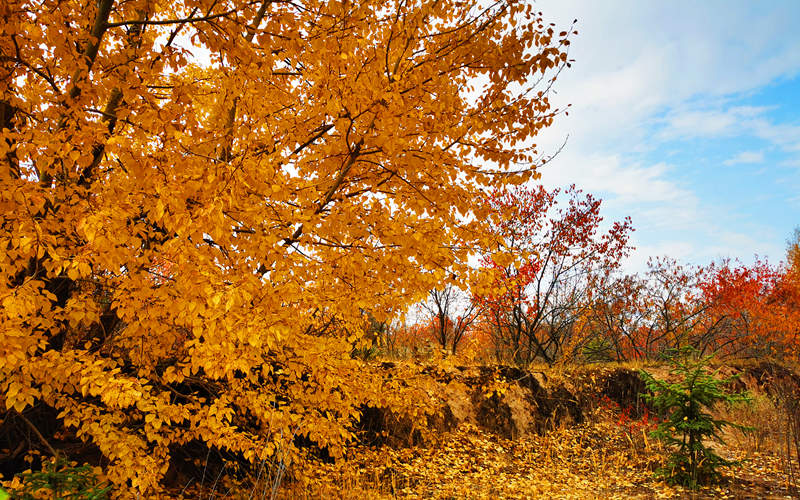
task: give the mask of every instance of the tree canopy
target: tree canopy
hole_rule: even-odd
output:
[[[337,455],[350,437],[348,429],[364,403],[410,407],[402,389],[371,375],[350,354],[362,332],[365,310],[379,320],[419,298],[448,275],[455,285],[466,276],[470,250],[489,237],[483,195],[502,185],[530,180],[542,158],[531,140],[560,112],[549,105],[548,92],[557,72],[567,64],[568,32],[555,32],[527,2],[394,1],[294,2],[223,0],[98,0],[10,0],[0,3],[0,305],[0,403],[35,424],[42,414],[53,414],[108,458],[107,476],[125,492],[158,492],[174,445],[198,443],[257,462],[280,451],[294,457],[299,436]]]

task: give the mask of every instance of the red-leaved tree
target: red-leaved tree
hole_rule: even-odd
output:
[[[696,339],[695,343],[702,343],[726,354],[756,356],[770,355],[781,357],[796,355],[798,351],[798,333],[800,329],[800,291],[789,266],[772,266],[766,261],[758,260],[751,266],[727,260],[709,266],[707,279],[700,284],[702,299],[709,304],[705,317],[707,339]]]
[[[496,192],[487,201],[496,215],[495,234],[498,238],[498,251],[484,256],[482,262],[484,268],[493,273],[495,280],[493,290],[475,298],[485,306],[485,316],[498,357],[523,365],[538,359],[550,364],[573,351],[586,339],[582,337],[585,313],[592,300],[631,249],[628,242],[632,227],[629,217],[611,224],[605,232],[601,232],[600,200],[571,186],[565,190],[555,189],[549,191],[540,186],[531,188],[519,187]]]

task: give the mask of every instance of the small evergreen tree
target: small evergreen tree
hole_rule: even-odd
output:
[[[22,488],[13,492],[19,500],[32,500],[51,497],[57,499],[92,500],[107,500],[111,487],[102,483],[94,474],[92,468],[88,465],[77,466],[66,462],[62,459],[56,458],[49,466],[43,467],[43,471],[23,473],[19,475],[22,482]],[[1,488],[0,490],[0,500],[7,498]]]
[[[649,392],[643,395],[665,418],[651,434],[673,449],[667,463],[656,472],[670,483],[695,488],[699,485],[718,481],[721,477],[719,468],[736,464],[720,456],[705,443],[709,438],[722,442],[719,433],[725,426],[748,430],[745,426],[713,417],[710,412],[716,403],[733,404],[752,401],[747,393],[729,393],[723,388],[739,376],[735,375],[725,378],[719,378],[719,370],[710,371],[709,362],[712,356],[698,357],[698,352],[692,348],[686,348],[673,353],[670,360],[672,366],[671,373],[680,379],[676,382],[658,380],[644,370],[640,372]]]

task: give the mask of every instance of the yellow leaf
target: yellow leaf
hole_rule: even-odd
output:
[[[76,266],[70,266],[66,271],[69,278],[74,281],[78,280],[80,277],[80,273]]]

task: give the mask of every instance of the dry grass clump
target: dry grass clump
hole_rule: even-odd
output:
[[[726,406],[722,405],[716,408],[715,417],[738,423],[751,428],[747,430],[728,428],[722,437],[725,442],[748,455],[779,449],[783,438],[783,412],[779,405],[769,396],[765,394],[754,394],[752,403],[745,405]]]
[[[780,364],[768,363],[762,363],[742,368],[742,372],[746,374],[741,380],[753,397],[751,405],[723,406],[716,408],[719,417],[740,423],[751,428],[747,430],[729,429],[725,434],[724,438],[738,454],[746,458],[765,454],[778,459],[778,466],[782,475],[785,488],[795,496],[800,496],[800,379],[794,371]],[[754,370],[758,377],[747,374]]]

